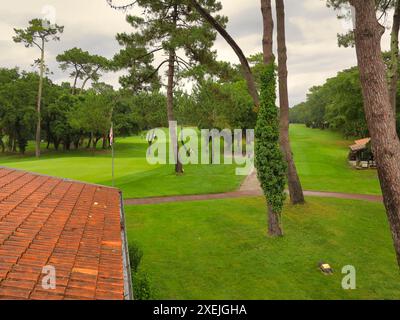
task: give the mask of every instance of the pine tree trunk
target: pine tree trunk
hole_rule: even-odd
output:
[[[398,75],[399,69],[398,71],[399,59],[399,40],[400,18],[400,0],[395,0],[395,10],[393,18],[393,23],[391,37],[391,60],[389,73],[390,75],[390,84],[389,88],[390,100],[395,117],[396,122],[396,111],[397,100],[396,102],[397,94]]]
[[[174,113],[173,108],[174,110],[174,89],[175,67],[176,53],[174,49],[169,49],[168,72],[167,98],[167,109],[168,121],[171,122],[175,121]],[[179,147],[177,133],[176,128],[170,126],[170,144],[171,142],[174,149],[175,171],[178,174],[183,174],[183,166],[179,158]],[[173,17],[175,26],[177,23],[177,19],[178,11],[177,7],[175,4],[174,9]]]
[[[364,106],[368,127],[371,135],[372,143],[372,149],[375,157],[385,205],[393,239],[399,265],[400,267],[400,142],[396,132],[393,110],[390,102],[385,67],[382,57],[381,50],[381,38],[384,32],[384,28],[376,19],[375,0],[352,0],[351,3],[355,8],[356,16],[356,22],[355,39],[359,70],[364,100]]]
[[[72,89],[72,95],[75,95],[76,93],[76,88],[79,75],[79,71],[78,71],[77,67],[75,67],[76,73],[74,80],[74,81]]]
[[[80,92],[82,93],[87,83],[90,79],[90,77],[87,77],[83,82],[80,90],[82,90]]]
[[[169,57],[168,74],[167,97],[167,107],[168,121],[171,122],[175,121],[173,109],[174,107],[174,98],[173,94],[174,86],[175,64],[175,51],[170,49]],[[175,171],[178,175],[183,173],[183,167],[179,159],[179,154],[178,156],[179,148],[178,139],[177,135],[176,128],[170,126],[170,142],[174,149]]]
[[[277,31],[278,53],[278,63],[279,85],[280,107],[280,145],[288,165],[288,184],[291,201],[294,204],[304,204],[305,202],[304,196],[300,180],[298,175],[291,148],[289,132],[289,109],[288,86],[287,54],[285,28],[285,13],[284,0],[276,0],[277,20]]]
[[[36,135],[36,139],[35,154],[37,158],[40,158],[41,130],[41,108],[42,94],[43,88],[44,66],[44,47],[45,43],[43,39],[42,41],[41,53],[40,68],[40,74],[39,85],[37,103],[37,116]]]
[[[93,148],[93,149],[97,149],[97,146],[98,142],[100,139],[101,138],[97,137],[94,139]]]
[[[271,0],[261,0],[261,9],[263,17],[263,51],[264,63],[267,64],[274,62],[273,47],[273,34],[274,24],[272,15],[272,11]]]

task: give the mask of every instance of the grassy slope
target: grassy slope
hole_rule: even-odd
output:
[[[378,178],[375,170],[356,170],[349,167],[347,160],[348,152],[348,148],[352,141],[344,140],[341,135],[330,131],[315,130],[307,128],[303,125],[291,125],[291,132],[292,146],[295,157],[295,160],[304,189],[309,190],[328,191],[367,194],[381,194]]]
[[[116,186],[122,189],[125,198],[134,198],[170,195],[216,193],[236,190],[244,177],[235,175],[236,166],[230,165],[217,165],[209,166],[193,165],[185,166],[185,176],[176,177],[173,166],[152,166],[147,163],[146,158],[147,142],[138,136],[123,139],[121,137],[116,145],[116,160],[115,164]],[[56,153],[52,151],[45,152],[40,160],[36,160],[32,155],[31,149],[28,156],[9,155],[9,156],[0,155],[0,165],[56,176],[100,184],[111,185],[111,156],[109,151],[99,151],[94,152],[85,150]]]
[[[175,299],[377,299],[400,299],[400,277],[384,212],[382,205],[357,201],[309,198],[306,206],[295,207],[287,206],[284,213],[284,228],[287,235],[281,239],[266,238],[265,210],[263,200],[259,198],[242,199],[132,207],[127,208],[127,224],[130,241],[137,241],[145,253],[142,268],[149,274],[156,292],[156,298]],[[354,265],[357,270],[357,290],[351,291],[341,290],[341,268],[346,265]],[[330,263],[335,270],[335,276],[324,276],[318,270],[317,265],[320,260]]]

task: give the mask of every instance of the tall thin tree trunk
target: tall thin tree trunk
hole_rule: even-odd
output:
[[[74,81],[73,87],[72,90],[72,95],[75,95],[76,93],[77,78],[77,76]]]
[[[0,145],[2,149],[2,153],[6,152],[5,151],[5,145],[3,141],[3,137],[0,130]]]
[[[93,147],[95,150],[97,147],[98,142],[100,139],[100,137],[96,137],[94,140]]]
[[[90,135],[88,143],[86,148],[89,149],[91,146],[92,145],[93,133],[90,133]]]
[[[174,85],[175,63],[175,54],[174,50],[170,50],[169,57],[168,75],[167,96],[167,110],[168,120],[170,123],[175,121],[173,109],[174,107],[174,98],[173,93]],[[183,173],[183,167],[180,161],[178,151],[179,153],[179,147],[177,135],[176,127],[170,125],[170,143],[172,144],[172,148],[174,148],[175,171],[178,175]]]
[[[291,201],[294,204],[304,204],[305,202],[303,191],[294,160],[290,142],[289,129],[289,108],[288,85],[287,54],[286,42],[285,11],[284,0],[276,0],[277,22],[277,33],[278,55],[279,94],[280,100],[280,143],[282,151],[284,154],[288,167],[287,175],[288,177],[288,184]]]
[[[274,24],[273,20],[272,11],[271,0],[261,0],[261,8],[263,19],[263,62],[267,65],[274,63],[273,44],[273,34]],[[283,232],[281,227],[280,218],[280,214],[274,211],[270,205],[267,206],[268,222],[268,234],[273,237],[283,236]]]
[[[391,37],[391,60],[389,73],[390,77],[390,81],[389,90],[390,100],[395,117],[395,122],[396,120],[397,90],[399,66],[399,40],[400,18],[400,0],[395,0],[395,10],[393,18],[393,23]]]
[[[58,151],[60,142],[59,139],[55,138],[57,139],[54,139],[54,147],[56,151]]]
[[[254,105],[258,110],[259,104],[259,97],[256,84],[249,64],[247,59],[242,50],[239,46],[220,23],[195,0],[190,0],[190,2],[197,11],[207,22],[211,24],[216,31],[220,34],[231,47],[236,54],[241,64],[243,72],[247,85],[249,93],[253,100]]]
[[[261,9],[263,17],[263,56],[265,64],[269,64],[274,62],[273,46],[273,36],[274,24],[272,14],[272,9],[271,0],[261,0]]]
[[[270,206],[268,206],[268,234],[272,237],[280,237],[284,235],[281,224],[281,216],[275,212],[274,212]]]
[[[13,134],[10,134],[8,138],[8,139],[7,145],[8,151],[12,152],[13,150],[13,140],[14,142]]]
[[[35,154],[37,158],[40,158],[41,150],[40,151],[41,137],[41,110],[42,94],[43,88],[44,66],[44,50],[45,42],[43,38],[42,40],[41,54],[40,67],[40,74],[39,85],[37,103],[37,120],[36,135],[36,139]]]
[[[103,139],[102,145],[102,149],[106,149],[107,147],[107,134],[103,134],[102,140]]]
[[[80,91],[81,89],[81,93],[82,93],[87,83],[90,79],[90,77],[88,77],[83,81]]]
[[[92,75],[88,75],[90,76],[86,77],[82,84],[81,88],[81,92],[83,92],[84,88],[85,88],[87,83],[92,77]],[[100,69],[100,67],[99,67],[91,74],[96,74]]]
[[[175,67],[176,53],[174,49],[169,49],[168,72],[167,97],[167,110],[168,120],[170,123],[175,121],[174,113],[173,108],[174,110],[174,89]],[[175,171],[178,175],[183,173],[183,166],[179,158],[179,146],[178,141],[177,132],[175,127],[170,126],[170,143],[172,144],[172,148],[174,148]],[[177,21],[178,10],[176,4],[174,7],[174,11],[173,16],[175,26]]]
[[[80,74],[78,69],[75,65],[76,74],[75,76],[73,85],[72,90],[72,95],[75,95],[76,93],[76,89],[78,78]]]
[[[355,41],[363,95],[366,118],[372,141],[372,149],[376,160],[379,177],[385,205],[393,239],[395,249],[399,266],[400,266],[400,142],[396,132],[396,128],[394,120],[394,115],[389,97],[389,92],[386,77],[385,66],[382,58],[381,49],[381,38],[384,32],[384,27],[378,23],[376,16],[375,0],[352,0],[351,3],[355,8],[356,18]]]

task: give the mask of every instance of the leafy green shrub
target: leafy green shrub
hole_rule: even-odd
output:
[[[139,267],[141,263],[143,256],[143,252],[140,248],[138,244],[133,242],[129,244],[129,256],[131,268],[132,285],[133,289],[134,297],[135,300],[150,300],[152,295],[151,284],[148,276],[144,271],[139,271]]]
[[[137,272],[143,256],[143,252],[140,248],[137,243],[130,243],[129,246],[129,256],[132,273],[136,273]]]
[[[135,272],[137,273],[132,273],[133,291],[135,300],[148,300],[152,299],[152,293],[151,284],[148,275],[144,272]]]

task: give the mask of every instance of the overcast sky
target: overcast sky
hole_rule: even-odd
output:
[[[115,39],[115,33],[132,30],[125,21],[126,13],[110,9],[104,0],[14,0],[3,3],[0,15],[0,37],[1,67],[19,67],[26,70],[32,70],[32,62],[39,56],[36,48],[27,49],[12,41],[13,27],[24,28],[30,19],[55,14],[57,24],[64,25],[65,29],[60,42],[48,44],[46,56],[47,63],[54,74],[50,77],[57,82],[68,81],[68,75],[60,71],[55,60],[57,54],[76,46],[88,51],[111,58],[120,49]],[[336,34],[344,31],[346,24],[336,19],[336,13],[326,7],[324,0],[286,0],[287,21],[287,34],[290,102],[292,106],[304,100],[310,86],[321,84],[328,78],[334,76],[338,71],[356,64],[355,49],[338,48]],[[262,24],[259,0],[222,0],[223,6],[222,14],[229,17],[228,29],[247,55],[261,52]],[[237,63],[236,57],[227,44],[220,37],[215,45],[219,59]],[[111,73],[103,77],[103,81],[118,86],[118,74]],[[389,42],[387,36],[383,40],[384,49],[388,47]],[[116,3],[124,3],[130,0],[116,0]]]

